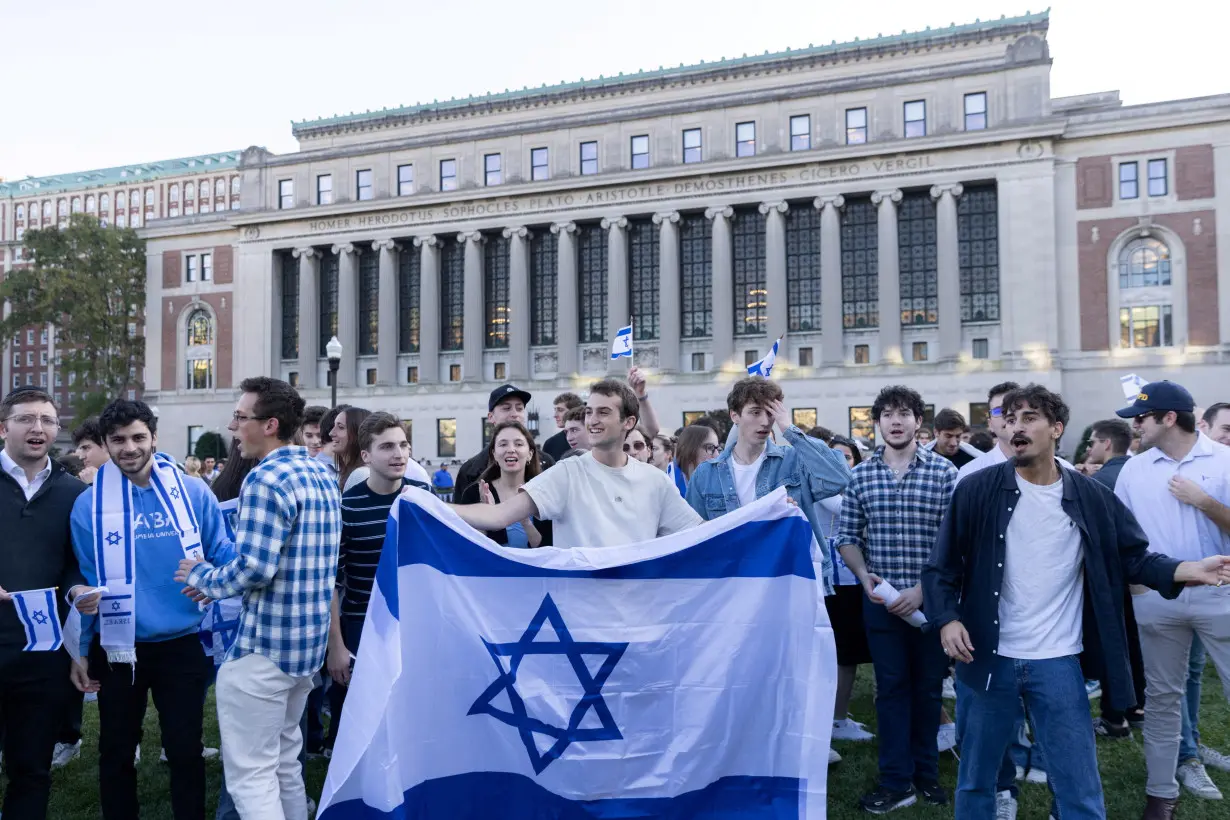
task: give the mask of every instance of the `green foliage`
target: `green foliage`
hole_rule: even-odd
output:
[[[1084,459],[1085,455],[1091,444],[1092,431],[1093,427],[1091,425],[1086,427],[1082,434],[1073,456],[1072,464],[1079,464]]]
[[[134,230],[101,227],[97,219],[85,214],[73,214],[65,229],[55,227],[27,232],[22,241],[34,264],[12,271],[0,287],[0,296],[11,304],[10,317],[0,321],[0,338],[9,338],[27,326],[53,325],[56,330],[56,350],[60,370],[81,396],[72,409],[76,417],[84,417],[97,412],[112,398],[140,388],[145,359],[145,341],[142,333],[129,333],[129,324],[140,330],[145,320],[146,247]]]
[[[218,460],[226,457],[226,446],[220,434],[211,431],[203,433],[199,438],[194,449],[193,456],[203,460],[209,456]]]

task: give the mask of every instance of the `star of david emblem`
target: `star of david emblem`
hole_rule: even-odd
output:
[[[179,489],[176,487],[171,487],[168,492],[171,498],[176,499],[180,497]]]
[[[495,644],[482,640],[500,674],[478,698],[470,708],[468,715],[486,714],[517,729],[536,774],[540,774],[574,742],[588,741],[619,740],[623,738],[601,693],[601,689],[629,644],[621,643],[575,641],[570,634],[554,601],[547,595],[520,639],[514,643]],[[567,657],[585,694],[572,711],[566,727],[553,726],[530,716],[516,687],[518,668],[527,655],[561,655]],[[538,641],[534,639],[547,621],[559,637],[557,641]],[[596,674],[591,674],[583,656],[605,656]],[[540,754],[535,742],[535,734],[553,739],[555,743],[545,752]],[[591,709],[601,724],[599,728],[579,728]],[[502,692],[506,693],[512,712],[496,708],[493,701]],[[509,659],[507,672],[501,660],[505,656]]]
[[[37,624],[42,625],[46,624],[50,618],[41,610],[36,610],[32,613],[31,617]]]
[[[121,542],[121,538],[118,531],[110,531],[107,535],[105,540],[109,545],[114,546]]]
[[[119,611],[121,608],[121,603],[118,601],[114,601],[112,604],[113,611]]]

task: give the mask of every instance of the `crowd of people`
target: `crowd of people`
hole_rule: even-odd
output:
[[[531,393],[507,383],[491,391],[488,444],[453,473],[441,466],[432,476],[414,459],[404,424],[393,415],[350,406],[309,407],[288,383],[261,376],[240,383],[227,458],[176,461],[158,450],[157,417],[142,401],[119,399],[74,431],[72,456],[50,458],[61,422],[52,396],[36,388],[15,389],[0,404],[0,719],[7,784],[1,816],[9,820],[46,818],[53,767],[69,765],[80,754],[83,701],[97,702],[100,813],[109,820],[139,816],[137,768],[148,699],[157,711],[174,817],[203,820],[207,809],[203,728],[207,689],[214,685],[224,778],[216,817],[301,820],[312,810],[303,779],[304,757],[329,754],[342,716],[391,507],[410,487],[435,492],[466,522],[500,545],[516,548],[611,546],[653,539],[720,517],[783,487],[814,531],[816,564],[835,638],[838,669],[832,736],[835,743],[878,743],[877,784],[857,802],[872,815],[951,799],[939,778],[939,753],[960,747],[955,815],[962,820],[1015,819],[1021,778],[1050,786],[1053,817],[1071,820],[1106,817],[1094,738],[1124,739],[1142,725],[1146,767],[1146,820],[1173,817],[1181,787],[1202,798],[1221,798],[1205,767],[1230,771],[1230,758],[1198,741],[1200,684],[1207,657],[1230,686],[1230,403],[1199,409],[1188,391],[1171,381],[1148,384],[1128,408],[1108,408],[1070,464],[1057,455],[1070,415],[1061,395],[1038,385],[998,384],[988,392],[989,430],[972,432],[960,412],[943,408],[926,427],[924,399],[909,386],[886,386],[873,402],[878,443],[792,425],[781,383],[752,375],[732,385],[724,417],[709,416],[671,433],[661,429],[644,374],[632,367],[626,379],[611,378],[553,398],[557,432],[540,445],[525,424]],[[65,631],[66,651],[30,652],[13,593],[55,588],[62,623],[74,609],[82,628]],[[860,665],[874,671],[876,732],[848,713]],[[1093,717],[1088,700],[1101,693],[1100,716]]]

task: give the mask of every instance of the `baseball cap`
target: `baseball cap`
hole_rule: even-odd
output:
[[[511,397],[520,398],[524,404],[528,404],[532,397],[530,393],[520,389],[511,384],[504,384],[492,391],[489,397],[489,412],[493,410],[501,402]]]
[[[1162,411],[1193,412],[1195,406],[1194,399],[1188,390],[1177,384],[1166,380],[1146,384],[1140,390],[1133,403],[1116,411],[1119,417],[1130,419],[1149,412]]]

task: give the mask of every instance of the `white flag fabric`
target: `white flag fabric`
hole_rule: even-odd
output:
[[[779,490],[748,506],[688,531],[625,547],[520,549],[501,547],[474,531],[428,492],[411,491],[392,510],[345,709],[322,797],[321,820],[430,817],[530,820],[553,818],[744,818],[821,820],[826,816],[827,766],[837,672],[834,641],[812,555],[813,536],[804,516]]]
[[[23,651],[57,651],[63,644],[62,630],[56,604],[55,587],[11,593],[20,620],[25,630],[27,643]]]
[[[616,359],[622,357],[631,357],[633,353],[632,326],[629,325],[618,330],[612,346],[611,359]]]
[[[767,354],[760,360],[747,367],[748,374],[753,376],[759,375],[765,378],[770,378],[779,349],[781,338],[780,336],[773,344]]]
[[[1146,384],[1145,380],[1135,373],[1131,373],[1120,377],[1121,385],[1124,395],[1125,400],[1129,402],[1133,402]]]

